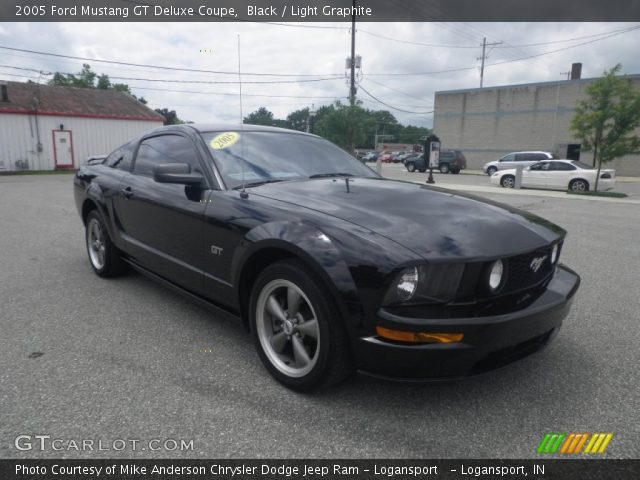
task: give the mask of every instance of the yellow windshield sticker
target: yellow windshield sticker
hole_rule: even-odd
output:
[[[215,150],[222,149],[229,147],[235,144],[241,136],[236,132],[225,132],[218,135],[211,140],[210,144],[211,148]]]

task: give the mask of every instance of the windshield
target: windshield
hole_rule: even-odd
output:
[[[333,144],[321,138],[293,133],[241,131],[203,132],[202,136],[211,152],[215,163],[228,188],[236,188],[245,185],[277,181],[326,177],[334,174],[340,176],[379,177],[372,170]]]

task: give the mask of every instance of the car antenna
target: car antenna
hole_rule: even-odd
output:
[[[241,174],[242,188],[240,194],[241,198],[248,198],[248,195],[245,190],[245,180],[244,163],[243,138],[243,117],[242,94],[242,88],[241,65],[240,38],[240,35],[238,33],[237,38],[238,64],[239,95],[240,113],[240,128],[241,132],[240,136],[241,164]]]

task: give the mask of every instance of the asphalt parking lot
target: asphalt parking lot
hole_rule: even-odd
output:
[[[498,371],[458,383],[418,385],[387,383],[360,376],[330,390],[312,395],[296,394],[281,387],[265,372],[242,325],[214,317],[210,313],[134,272],[116,280],[102,280],[93,273],[86,258],[82,226],[73,202],[70,175],[0,177],[0,365],[0,458],[198,458],[497,458],[530,458],[546,432],[612,432],[614,436],[604,456],[612,458],[640,457],[640,274],[640,218],[640,185],[628,183],[629,201],[604,201],[543,196],[529,190],[526,194],[482,193],[491,198],[521,207],[561,225],[569,231],[561,260],[581,274],[583,283],[558,338],[544,351]],[[38,449],[19,451],[13,445],[18,435],[46,435],[65,440],[103,439],[108,447],[116,439],[193,439],[193,450],[117,450],[89,451]],[[488,177],[437,174],[437,185],[468,185],[470,191],[488,184]],[[385,171],[392,176],[410,175],[399,168]]]

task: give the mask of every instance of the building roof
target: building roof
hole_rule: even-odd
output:
[[[0,113],[35,113],[36,109],[39,115],[47,115],[112,119],[131,120],[164,121],[164,117],[140,102],[127,93],[111,90],[40,85],[33,82],[24,83],[18,82],[1,82],[6,85],[8,101],[4,101],[0,96]]]
[[[490,86],[479,88],[474,88],[450,90],[436,91],[434,95],[443,95],[464,93],[477,92],[483,92],[495,90],[499,90],[529,87],[565,85],[569,85],[579,83],[591,83],[603,77],[592,77],[590,78],[585,78],[570,80],[562,80],[527,83],[522,84],[502,85]],[[620,77],[634,81],[640,79],[640,74],[625,74]]]

